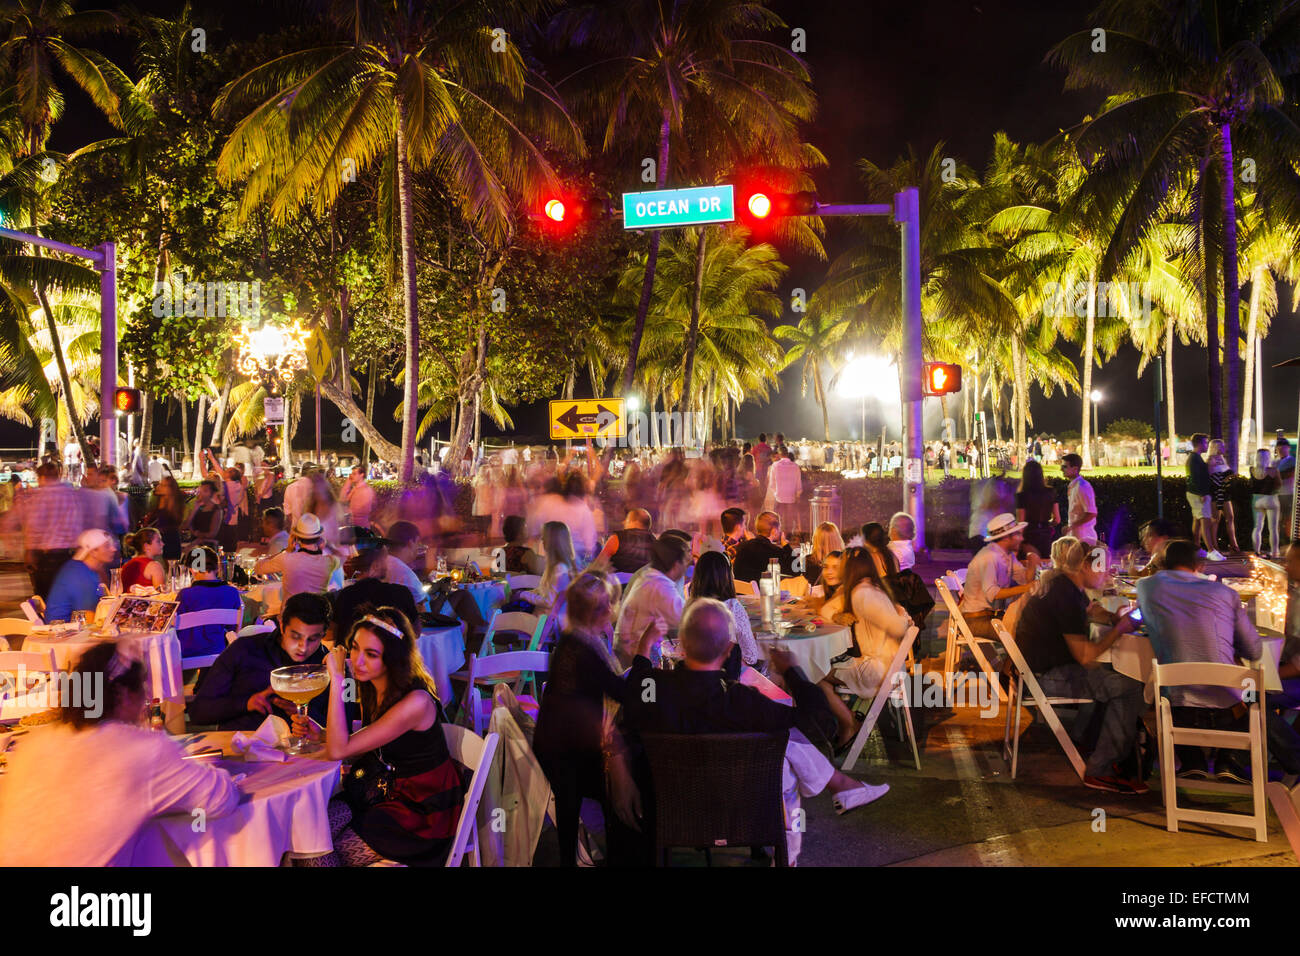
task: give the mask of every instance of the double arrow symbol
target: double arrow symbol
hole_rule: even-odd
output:
[[[598,431],[602,431],[617,420],[618,416],[612,411],[601,405],[597,406],[597,412],[580,413],[576,405],[572,406],[556,419],[558,423],[563,425],[571,431],[576,432],[580,431],[579,425],[599,425]]]

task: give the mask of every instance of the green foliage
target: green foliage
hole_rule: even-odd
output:
[[[1103,435],[1108,439],[1118,441],[1128,439],[1154,439],[1154,428],[1149,422],[1133,419],[1118,419],[1107,424],[1103,431]]]

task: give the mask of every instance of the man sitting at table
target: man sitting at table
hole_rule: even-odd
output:
[[[632,662],[638,640],[652,622],[661,622],[665,633],[676,628],[682,615],[684,598],[678,586],[691,562],[690,544],[678,535],[666,532],[653,543],[651,561],[629,584],[622,601],[615,629],[614,646],[621,665],[625,667]]]
[[[323,594],[330,589],[331,581],[337,577],[336,587],[342,584],[342,565],[337,557],[325,553],[322,549],[323,524],[315,514],[307,513],[295,521],[289,549],[276,555],[259,559],[254,567],[257,575],[282,574],[282,594],[285,599],[302,592]]]
[[[101,576],[118,552],[114,540],[106,531],[92,528],[82,532],[77,540],[77,549],[72,558],[60,568],[51,587],[47,602],[45,618],[47,622],[70,621],[74,611],[95,611],[102,593]]]
[[[1101,735],[1086,764],[1084,786],[1127,795],[1148,792],[1145,782],[1124,776],[1117,765],[1130,759],[1134,751],[1140,717],[1145,708],[1142,683],[1115,671],[1111,666],[1097,661],[1122,634],[1133,632],[1137,624],[1128,614],[1116,617],[1088,598],[1085,589],[1101,590],[1105,583],[1105,567],[1092,559],[1092,545],[1076,540],[1065,552],[1046,591],[1030,596],[1019,619],[1014,640],[1047,695],[1093,699],[1101,708]],[[1105,634],[1095,643],[1088,638],[1092,620],[1111,622]]]
[[[620,721],[628,742],[634,781],[648,781],[648,765],[637,756],[639,734],[789,733],[782,785],[789,818],[793,819],[801,795],[808,798],[829,788],[837,814],[876,801],[889,790],[888,784],[871,785],[852,779],[837,769],[796,725],[812,728],[831,719],[821,688],[807,679],[788,652],[777,649],[769,650],[769,664],[795,702],[792,706],[770,699],[756,688],[726,678],[723,668],[734,640],[732,614],[722,602],[708,598],[694,599],[682,618],[678,638],[685,657],[683,666],[670,670],[656,670],[645,656],[636,656],[626,681],[632,692],[625,695]],[[635,827],[639,809],[645,809],[647,838],[652,839],[653,807],[643,807],[631,784],[615,770],[612,780],[615,806],[623,822]],[[787,832],[787,849],[792,866],[799,853],[801,831]],[[639,691],[650,680],[656,690],[651,701]],[[619,767],[619,761],[610,761],[610,768]]]
[[[197,546],[183,553],[182,560],[190,569],[192,584],[178,592],[177,622],[182,615],[203,614],[196,624],[177,630],[183,657],[198,657],[221,653],[227,646],[226,633],[231,630],[238,631],[239,626],[230,624],[224,611],[239,610],[242,619],[243,604],[239,589],[219,579],[220,559],[215,550],[208,546]]]
[[[1137,583],[1138,601],[1156,659],[1162,663],[1203,662],[1240,665],[1240,660],[1253,661],[1262,657],[1263,643],[1235,589],[1198,573],[1203,564],[1193,543],[1179,538],[1168,543],[1164,550],[1164,570]],[[1248,716],[1241,689],[1192,685],[1166,689],[1172,707],[1174,724],[1211,729],[1248,730]],[[1300,773],[1300,735],[1279,714],[1270,710],[1266,716],[1269,753],[1288,774]],[[1250,782],[1250,770],[1242,766],[1237,757],[1243,751],[1221,750],[1215,763],[1215,776],[1230,782]],[[1181,765],[1179,776],[1207,778],[1209,774],[1202,748],[1181,746],[1175,749]]]
[[[385,535],[388,555],[385,578],[388,583],[401,585],[407,588],[415,605],[421,610],[428,610],[428,598],[420,578],[412,568],[419,562],[420,533],[416,525],[407,521],[395,521],[388,529]]]
[[[736,580],[755,582],[768,570],[770,560],[775,559],[779,562],[782,575],[795,576],[793,568],[794,554],[782,531],[782,523],[779,515],[771,511],[764,511],[758,515],[755,525],[755,537],[741,543],[736,547],[733,565],[733,575]]]
[[[1163,551],[1165,545],[1178,536],[1177,527],[1169,519],[1155,518],[1144,523],[1139,529],[1139,538],[1142,548],[1149,556],[1147,564],[1137,573],[1141,577],[1147,577],[1163,569],[1164,556]]]
[[[1040,555],[1030,552],[1023,566],[1015,556],[1024,540],[1023,532],[1026,522],[1017,522],[1013,514],[1003,513],[990,520],[987,525],[986,544],[969,563],[959,608],[974,637],[995,638],[991,623],[1005,601],[1028,592],[1032,587],[1040,560]]]
[[[329,601],[321,595],[303,592],[290,597],[282,607],[277,631],[241,637],[227,646],[210,668],[201,675],[188,709],[192,724],[215,725],[222,731],[256,730],[273,708],[281,710],[286,719],[296,711],[292,703],[276,695],[270,684],[270,674],[273,669],[300,664],[322,664],[326,656],[320,642],[327,636],[331,614]],[[321,694],[309,704],[308,715],[322,725],[325,721],[328,695]]]
[[[357,610],[363,605],[369,604],[378,607],[390,606],[402,611],[418,632],[420,618],[410,592],[406,587],[386,581],[388,555],[385,547],[381,546],[361,552],[354,561],[361,577],[337,593],[334,604],[334,639],[336,643],[345,640],[359,616]]]
[[[265,510],[262,516],[261,523],[262,536],[267,540],[263,554],[267,557],[272,557],[286,550],[289,544],[289,535],[285,528],[285,516],[281,509],[273,507]]]

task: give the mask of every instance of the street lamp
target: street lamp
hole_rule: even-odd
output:
[[[307,343],[310,333],[295,322],[284,326],[265,320],[257,329],[246,325],[235,333],[236,365],[243,374],[251,378],[262,380],[268,392],[274,396],[277,382],[287,385],[295,374],[307,368]],[[283,420],[284,440],[278,453],[288,475],[290,463],[284,460],[284,452],[288,447],[288,417],[287,410]]]

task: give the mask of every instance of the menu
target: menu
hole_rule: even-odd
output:
[[[147,598],[124,596],[113,613],[112,622],[119,634],[134,633],[159,633],[169,629],[177,610],[178,602]]]

